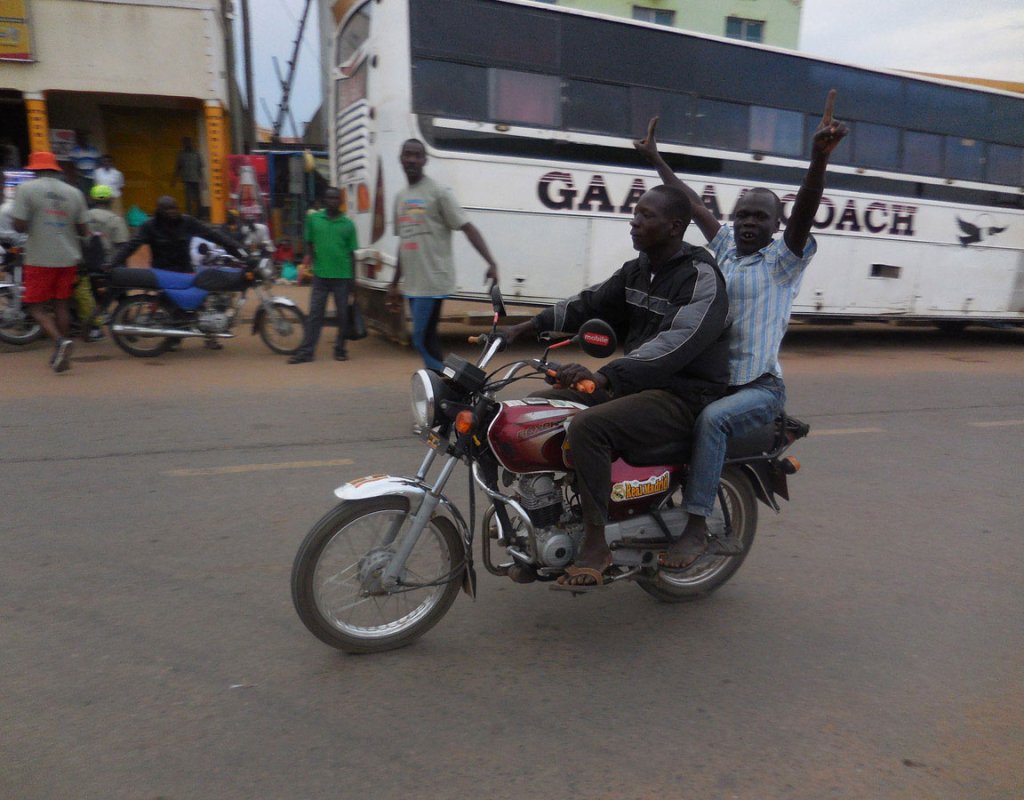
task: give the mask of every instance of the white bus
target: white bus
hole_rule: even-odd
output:
[[[633,256],[627,225],[638,196],[660,181],[631,145],[657,114],[660,148],[678,175],[697,190],[720,220],[728,218],[741,192],[756,185],[774,189],[789,207],[808,163],[811,136],[830,88],[838,89],[836,113],[852,130],[831,158],[826,191],[814,225],[820,248],[793,307],[794,317],[818,320],[898,319],[931,321],[954,328],[972,322],[1024,322],[1024,96],[840,64],[793,52],[521,0],[338,0],[342,16],[332,46],[331,168],[360,234],[359,280],[372,317],[391,278],[397,243],[393,231],[393,199],[406,180],[398,162],[401,143],[412,136],[426,142],[429,175],[451,188],[496,255],[507,300],[529,304],[550,303],[600,281]],[[485,266],[461,235],[455,235],[459,298],[483,299]],[[686,239],[704,244],[694,225]]]

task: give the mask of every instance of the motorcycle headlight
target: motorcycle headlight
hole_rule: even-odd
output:
[[[412,377],[411,393],[413,418],[415,424],[425,429],[434,427],[442,422],[438,417],[440,399],[446,395],[446,388],[440,376],[431,370],[422,369],[415,372]]]

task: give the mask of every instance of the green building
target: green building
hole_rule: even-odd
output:
[[[695,0],[539,0],[549,4],[619,16],[699,32],[797,50],[801,15],[801,0]]]

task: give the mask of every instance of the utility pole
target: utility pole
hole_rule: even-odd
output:
[[[251,34],[249,8],[249,0],[240,0],[242,11],[243,41],[245,65],[246,98],[248,113],[246,135],[249,145],[246,149],[246,152],[258,146],[258,138],[256,121],[257,117],[256,113],[251,46]]]
[[[235,48],[233,23],[234,19],[232,0],[221,0],[221,19],[224,36],[225,56],[227,72],[227,82],[229,105],[229,111],[231,122],[231,151],[237,153],[242,152],[243,144],[243,121],[236,72]]]

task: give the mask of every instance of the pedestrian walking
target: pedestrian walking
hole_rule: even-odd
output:
[[[122,197],[125,181],[123,173],[114,166],[112,157],[107,153],[100,157],[100,163],[93,175],[93,181],[95,186],[103,185],[109,187],[111,191],[111,201],[110,210],[119,215],[123,215]]]
[[[439,371],[442,367],[443,355],[437,331],[443,300],[456,290],[455,268],[451,250],[451,231],[460,229],[488,265],[485,280],[498,281],[498,268],[481,234],[470,221],[450,190],[434,181],[423,173],[427,158],[424,144],[419,139],[409,139],[402,146],[400,160],[409,185],[397,194],[395,206],[395,231],[400,241],[394,278],[388,290],[388,306],[393,309],[397,307],[401,282],[402,292],[409,300],[413,324],[413,344],[422,357],[426,366]]]
[[[323,325],[328,296],[333,295],[337,312],[337,335],[334,347],[335,361],[348,361],[345,334],[347,325],[348,299],[354,273],[354,251],[358,248],[356,228],[352,222],[340,209],[340,191],[332,186],[326,190],[324,197],[324,210],[307,215],[305,225],[306,252],[303,264],[305,270],[312,268],[312,290],[305,337],[298,351],[288,361],[289,365],[312,362]]]
[[[82,254],[80,238],[88,235],[86,199],[80,191],[61,180],[62,171],[54,155],[50,152],[38,151],[31,154],[27,169],[37,173],[35,178],[19,186],[15,195],[12,213],[15,231],[26,233],[23,299],[33,317],[55,344],[50,364],[55,372],[63,372],[70,368],[73,345],[70,335],[70,303]],[[52,302],[53,312],[47,306]]]

